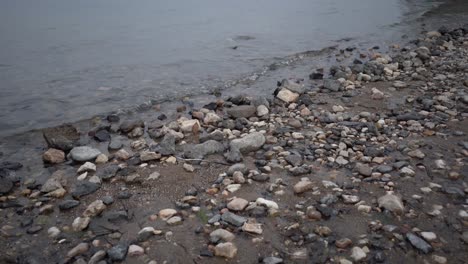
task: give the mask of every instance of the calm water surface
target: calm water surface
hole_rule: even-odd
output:
[[[308,50],[313,50],[336,44],[338,40],[348,38],[367,40],[374,38],[384,38],[398,33],[403,27],[434,6],[434,1],[414,0],[246,0],[227,1],[223,0],[175,1],[151,0],[0,0],[0,136],[82,119],[98,114],[131,107],[148,101],[182,97],[188,95],[203,93],[228,81],[243,77],[280,57]]]

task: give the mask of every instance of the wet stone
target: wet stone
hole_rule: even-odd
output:
[[[222,214],[221,219],[222,220],[232,225],[239,227],[243,225],[243,223],[247,221],[247,219],[241,216],[234,214],[230,212],[224,212],[226,213]]]
[[[78,183],[72,191],[71,193],[73,197],[78,199],[79,198],[93,193],[97,191],[100,187],[100,185],[95,183],[89,182],[80,182],[82,183]]]
[[[423,239],[412,233],[408,233],[407,232],[406,237],[411,244],[416,248],[422,252],[426,254],[430,253],[432,250],[432,246],[425,241]]]
[[[125,259],[128,249],[128,245],[124,243],[122,243],[113,247],[107,251],[107,254],[109,258],[113,261],[121,261]]]
[[[80,203],[79,201],[75,200],[65,200],[59,203],[59,209],[62,210],[68,210],[73,208],[79,205]]]

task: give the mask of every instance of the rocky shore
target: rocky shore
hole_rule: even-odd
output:
[[[454,29],[440,28],[404,45],[393,45],[387,55],[379,52],[379,46],[364,51],[350,47],[336,52],[336,65],[328,69],[316,69],[303,79],[285,77],[271,88],[272,95],[261,97],[242,95],[217,100],[200,107],[188,99],[170,114],[153,107],[149,118],[110,115],[104,118],[91,120],[86,128],[70,124],[39,131],[43,137],[24,160],[11,160],[7,153],[0,153],[0,247],[0,263],[152,263],[423,263],[465,263],[468,258],[468,187],[466,179],[468,172],[468,27]]]

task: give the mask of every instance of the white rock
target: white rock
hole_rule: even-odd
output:
[[[367,254],[359,247],[353,247],[352,250],[351,258],[355,261],[358,262],[366,258]]]
[[[264,105],[259,105],[257,108],[257,116],[261,116],[259,117],[265,116],[269,114],[269,109]]]
[[[256,203],[256,204],[261,206],[265,206],[270,209],[273,209],[278,210],[279,208],[278,204],[276,202],[268,200],[265,199],[260,197],[261,198],[257,198]]]
[[[295,93],[283,88],[278,92],[277,97],[278,98],[283,101],[287,103],[291,103],[294,102],[298,99],[299,95],[300,94]]]
[[[81,166],[80,167],[77,171],[77,173],[88,172],[95,172],[96,170],[96,165],[90,162],[87,162],[85,163]]]

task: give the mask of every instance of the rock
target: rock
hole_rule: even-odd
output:
[[[59,170],[52,174],[48,180],[43,184],[41,188],[41,192],[46,193],[48,193],[54,191],[58,189],[63,189],[62,183],[64,180],[65,175],[64,177],[65,172],[63,170]]]
[[[262,133],[256,132],[249,134],[242,138],[232,140],[230,144],[231,148],[231,149],[236,148],[242,153],[246,153],[258,150],[259,149],[265,144],[265,137]]]
[[[237,106],[234,106],[226,110],[227,114],[228,114],[234,118],[249,118],[255,115],[257,110],[254,105],[241,105]]]
[[[422,159],[424,159],[425,155],[422,151],[418,149],[419,150],[416,150],[408,152],[408,156],[415,158]]]
[[[351,239],[347,238],[345,238],[335,241],[335,244],[337,248],[343,249],[348,247],[352,245],[352,243]]]
[[[95,133],[94,137],[97,141],[102,142],[106,142],[111,140],[111,138],[110,134],[107,130],[103,129],[100,130],[99,130]]]
[[[299,94],[293,92],[287,89],[284,89],[284,88],[280,90],[276,96],[279,99],[287,103],[291,103],[297,101],[298,97],[299,99]]]
[[[372,88],[371,92],[372,94],[371,93],[371,98],[375,100],[381,100],[385,98],[385,97],[384,93],[376,88]]]
[[[185,133],[191,133],[195,131],[199,131],[197,130],[201,127],[199,121],[195,119],[191,119],[187,120],[184,120],[179,122],[180,127],[180,131],[184,132]]]
[[[241,211],[245,209],[249,203],[247,200],[240,198],[234,198],[234,199],[230,201],[227,205],[227,208],[230,210],[237,211]]]
[[[407,84],[405,82],[401,81],[396,81],[393,83],[393,87],[397,88],[398,89],[406,88],[407,86]]]
[[[259,105],[256,110],[257,114],[257,116],[261,117],[265,116],[269,114],[269,109],[264,105]]]
[[[283,259],[277,257],[269,256],[271,257],[267,257],[263,258],[262,263],[267,264],[279,264],[283,263]]]
[[[243,225],[243,223],[247,221],[247,219],[241,216],[239,216],[230,212],[224,212],[226,213],[222,214],[221,219],[222,220],[232,225],[239,227]]]
[[[32,226],[26,230],[27,234],[35,234],[41,231],[44,228],[40,225],[34,225]]]
[[[99,150],[86,146],[81,146],[79,147],[74,147],[70,152],[70,156],[74,161],[81,162],[90,161],[95,159],[101,153]]]
[[[101,154],[97,156],[95,162],[97,164],[104,164],[108,162],[108,158],[107,155],[103,154]]]
[[[91,194],[97,191],[100,187],[100,185],[95,183],[89,182],[80,182],[82,183],[78,183],[72,191],[71,193],[73,197],[77,199],[84,196]]]
[[[65,161],[65,153],[61,150],[50,148],[43,154],[43,160],[48,163],[52,164],[56,164],[61,163]]]
[[[300,194],[313,189],[313,183],[309,180],[302,180],[300,181],[294,185],[294,193],[296,194]]]
[[[71,150],[79,139],[80,139],[80,135],[76,129],[76,128],[71,125],[67,124],[68,125],[63,125],[58,127],[52,128],[48,128],[43,130],[43,135],[49,147],[49,148],[53,148],[65,151]]]
[[[151,173],[147,179],[148,180],[155,180],[159,179],[160,175],[160,173],[158,172],[154,172],[152,173]]]
[[[117,172],[121,169],[120,168],[117,164],[114,164],[110,163],[112,164],[107,164],[97,169],[96,176],[97,176],[103,180],[107,180],[116,176]]]
[[[163,221],[167,221],[170,218],[177,214],[177,211],[173,209],[164,209],[159,211],[159,216]]]
[[[390,192],[389,192],[385,195],[380,197],[378,200],[379,207],[383,208],[396,214],[403,214],[404,210],[404,206],[402,200],[397,196]]]
[[[164,156],[173,155],[176,153],[176,139],[174,135],[170,134],[166,134],[160,144],[157,146],[156,151],[160,153],[160,154]]]
[[[125,161],[129,159],[131,156],[125,149],[121,149],[117,151],[114,155],[117,159]]]
[[[301,155],[293,154],[286,156],[285,159],[290,165],[294,166],[298,166],[302,165],[303,162],[302,157]]]
[[[141,242],[147,241],[150,238],[156,234],[156,230],[152,227],[145,227],[138,232],[137,236],[137,240]]]
[[[305,88],[304,85],[301,84],[289,79],[283,79],[280,87],[283,88],[287,89],[292,92],[299,94],[301,94],[305,92]]]
[[[332,79],[325,79],[323,85],[324,88],[333,92],[337,92],[340,91],[341,87],[341,83],[339,81]]]
[[[193,145],[189,145],[185,147],[184,151],[184,155],[186,158],[193,159],[203,159],[205,156],[224,152],[224,145],[221,143],[213,140],[209,140],[201,144]]]
[[[124,243],[117,244],[119,245],[114,246],[107,251],[107,254],[111,261],[121,261],[125,259],[128,249],[128,245]]]
[[[211,112],[208,113],[207,112],[203,120],[203,122],[206,124],[215,124],[221,121],[223,119],[216,114]]]
[[[261,224],[257,223],[255,223],[245,222],[243,226],[242,225],[242,230],[245,232],[256,234],[260,234],[259,235],[263,233],[262,226]]]
[[[169,225],[178,225],[182,223],[182,218],[179,216],[174,216],[172,217],[165,222]]]
[[[161,158],[161,154],[154,152],[146,151],[144,151],[140,153],[140,159],[142,162],[146,162],[155,160],[159,160]]]
[[[123,143],[119,140],[115,138],[112,138],[111,141],[108,146],[108,149],[112,151],[118,150],[122,148],[123,147]]]
[[[96,264],[100,263],[100,261],[104,259],[107,254],[106,251],[102,250],[99,250],[92,256],[88,262],[88,264]]]
[[[364,164],[358,163],[355,168],[359,174],[360,174],[366,177],[370,177],[372,174],[372,168]]]
[[[135,129],[135,128],[139,127],[143,128],[145,126],[143,120],[127,120],[121,123],[119,130],[123,132],[124,133],[128,133]]]
[[[279,207],[277,203],[273,201],[267,200],[261,197],[256,199],[256,203],[257,205],[264,206],[270,209],[280,210],[279,209]]]
[[[229,151],[224,154],[224,156],[228,162],[232,163],[241,162],[243,159],[243,157],[241,153],[238,148],[236,148],[230,147]]]
[[[184,163],[183,167],[185,171],[190,172],[194,172],[195,170],[195,168],[191,165],[187,163]]]
[[[235,235],[232,233],[224,229],[216,229],[216,230],[210,233],[210,241],[213,243],[217,243],[221,241],[228,242],[230,242],[234,240],[235,239]]]
[[[80,202],[76,200],[65,200],[59,203],[59,209],[62,210],[68,210],[77,206],[81,203]]]
[[[78,217],[76,218],[75,218],[72,224],[72,229],[77,232],[80,231],[81,231],[87,228],[91,220],[91,218],[87,217]]]
[[[77,173],[90,172],[95,172],[96,170],[96,165],[90,162],[88,162],[84,163],[82,166],[81,165],[77,171]]]
[[[407,240],[416,248],[422,252],[426,254],[430,253],[432,250],[432,246],[422,239],[416,235],[412,233],[407,233],[406,236]]]
[[[102,200],[96,200],[89,205],[85,211],[84,210],[83,216],[88,217],[94,217],[100,214],[106,209],[106,205],[104,204]]]
[[[360,200],[361,199],[357,196],[353,195],[344,195],[344,194],[340,197],[342,197],[345,204],[355,204],[359,202]]]
[[[137,245],[130,245],[128,249],[128,255],[132,257],[136,256],[140,256],[144,254],[144,249],[141,247]]]
[[[58,228],[54,226],[55,227],[50,227],[48,230],[48,236],[51,238],[55,238],[59,236],[61,232],[59,228],[58,230]]]
[[[238,163],[233,165],[232,165],[228,168],[227,172],[226,172],[228,176],[231,176],[237,171],[244,173],[248,173],[248,168],[244,165],[246,164]]]
[[[72,258],[76,256],[84,254],[89,250],[89,246],[88,243],[80,243],[68,252],[67,255],[68,258]]]
[[[426,241],[431,242],[436,240],[437,239],[437,235],[435,233],[431,232],[421,232],[421,234],[420,234]]]
[[[215,246],[214,250],[216,256],[228,258],[233,258],[236,256],[237,252],[237,247],[233,244],[231,242],[227,242],[225,243],[221,243]]]
[[[367,257],[367,255],[364,251],[364,250],[359,247],[353,247],[351,257],[354,261],[359,262],[363,260]]]
[[[0,195],[9,193],[12,190],[14,186],[13,181],[8,177],[0,175]]]

